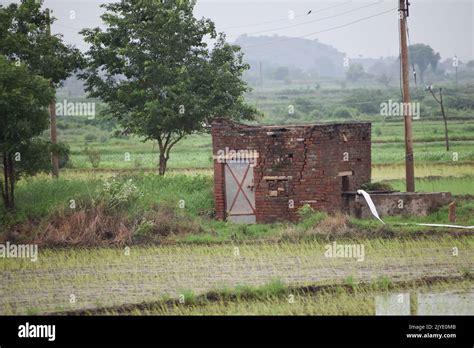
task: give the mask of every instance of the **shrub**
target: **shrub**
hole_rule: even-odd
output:
[[[98,190],[96,198],[96,202],[101,202],[105,204],[108,208],[113,209],[117,209],[122,208],[127,206],[138,198],[143,196],[143,193],[133,184],[132,179],[124,180],[117,179],[114,177],[104,181],[102,188]]]
[[[40,245],[57,246],[85,246],[89,247],[96,246],[110,246],[115,245],[122,246],[130,243],[131,239],[131,231],[130,224],[123,218],[112,214],[102,205],[89,209],[82,209],[71,214],[64,215],[59,213],[54,216],[45,228],[40,231],[34,242]]]
[[[88,133],[90,134],[86,134],[84,137],[85,142],[95,142],[97,139],[97,135],[96,135],[92,133]]]
[[[394,191],[394,188],[388,183],[378,182],[374,182],[376,183],[366,183],[362,185],[361,184],[361,189],[367,191]]]
[[[332,115],[334,118],[345,119],[349,119],[353,118],[353,109],[352,109],[345,107],[339,107],[335,109]]]
[[[300,219],[304,220],[308,218],[312,215],[314,214],[314,209],[308,204],[304,204],[303,206],[298,209],[298,214],[300,218]]]
[[[96,150],[85,146],[83,152],[87,157],[93,168],[98,168],[100,164],[101,158],[101,157],[100,153]]]
[[[181,214],[171,207],[161,206],[155,206],[153,210],[146,212],[141,220],[136,223],[133,234],[133,242],[142,244],[159,243],[163,238],[171,235],[196,234],[202,232],[202,228],[192,218],[187,215]]]

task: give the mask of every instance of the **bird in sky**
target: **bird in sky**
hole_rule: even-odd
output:
[[[307,14],[308,15],[312,13],[312,10],[310,9]]]

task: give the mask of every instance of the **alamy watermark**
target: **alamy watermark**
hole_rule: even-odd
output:
[[[364,261],[365,257],[365,249],[363,244],[337,244],[337,242],[332,242],[334,243],[325,245],[325,250],[326,248],[325,254],[324,252],[325,257],[336,258],[353,258],[359,261]]]
[[[95,118],[95,112],[96,114],[95,106],[95,102],[71,102],[65,99],[61,102],[56,103],[56,114],[59,116],[86,116],[90,120]]]
[[[405,102],[397,102],[390,100],[387,102],[382,102],[380,105],[380,114],[385,117],[404,117],[411,115],[414,120],[420,119],[420,102],[403,103]]]
[[[32,263],[38,261],[38,245],[34,244],[13,244],[7,241],[6,244],[0,244],[0,258],[30,258]]]
[[[255,150],[234,150],[227,147],[224,149],[218,150],[216,158],[218,163],[224,163],[228,162],[239,163],[250,163],[250,167],[254,167],[256,164],[258,156],[258,152]]]

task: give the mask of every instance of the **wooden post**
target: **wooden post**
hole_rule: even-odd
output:
[[[454,201],[450,203],[448,207],[448,217],[450,222],[453,223],[456,221],[456,202]]]
[[[56,101],[54,97],[50,104],[49,110],[50,112],[50,132],[51,142],[53,146],[57,145],[57,128],[56,105]],[[57,153],[53,152],[51,153],[52,175],[53,178],[59,178],[59,159]],[[46,13],[48,22],[47,27],[47,32],[49,36],[51,36],[50,15],[50,11],[48,8]],[[54,89],[54,83],[53,86]]]
[[[400,32],[400,39],[402,74],[402,78],[403,84],[402,89],[403,93],[404,113],[405,137],[405,148],[406,156],[405,160],[406,166],[406,192],[415,192],[414,160],[413,155],[412,123],[412,118],[410,105],[409,74],[408,54],[407,41],[406,20],[408,9],[408,0],[399,0],[399,10]]]

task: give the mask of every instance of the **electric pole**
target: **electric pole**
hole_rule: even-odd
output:
[[[56,153],[57,137],[57,127],[55,97],[54,97],[50,104],[49,110],[50,112],[50,130],[51,142],[53,146],[53,150],[51,154],[52,174],[52,178],[59,178],[59,163],[58,154]],[[48,36],[51,36],[51,23],[50,10],[48,9],[46,10],[47,22],[47,32]],[[52,86],[54,89],[54,84]]]
[[[399,0],[400,41],[402,73],[402,87],[404,111],[405,139],[405,148],[406,156],[405,160],[406,166],[406,192],[415,192],[414,160],[413,155],[412,121],[411,109],[410,104],[411,103],[409,86],[409,68],[408,55],[407,40],[406,19],[408,15],[409,4],[408,0]]]
[[[444,107],[443,100],[442,92],[442,88],[439,88],[439,100],[436,96],[432,88],[432,86],[429,86],[428,89],[437,103],[440,104],[442,116],[443,116],[445,131],[445,137],[446,151],[449,151],[450,147],[449,148],[448,128],[447,119]]]

